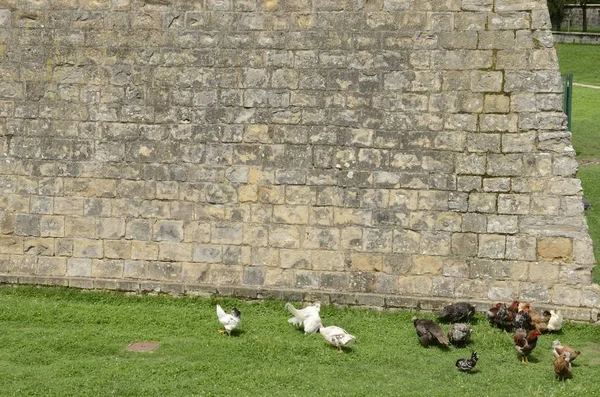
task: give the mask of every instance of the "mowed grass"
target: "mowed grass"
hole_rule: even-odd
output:
[[[555,45],[557,52],[561,73],[566,74],[573,74],[575,83],[594,85],[600,86],[600,72],[598,74],[600,62],[600,45],[583,44],[557,43]]]
[[[562,395],[599,395],[600,328],[581,324],[565,324],[562,334],[541,336],[528,365],[522,364],[515,354],[511,335],[490,327],[481,315],[475,319],[473,341],[468,348],[424,348],[419,345],[409,312],[381,312],[323,306],[321,313],[324,324],[341,326],[357,336],[357,343],[342,355],[325,343],[320,334],[306,335],[287,324],[288,314],[282,301],[246,302],[224,299],[221,304],[228,310],[235,304],[242,312],[242,322],[234,336],[219,335],[214,299],[158,296],[134,296],[115,293],[68,290],[60,288],[19,286],[0,288],[0,394],[4,396],[191,396],[195,395],[260,396],[367,396],[393,395],[430,396],[511,396],[522,394],[535,396]],[[574,364],[572,381],[564,382],[555,380],[552,365],[551,343],[556,337],[584,351]],[[458,358],[469,356],[472,349],[478,351],[480,358],[476,372],[471,374],[459,373],[454,364]],[[134,341],[158,341],[162,345],[153,353],[128,352],[124,348]]]

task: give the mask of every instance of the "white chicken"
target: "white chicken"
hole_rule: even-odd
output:
[[[548,331],[559,331],[562,327],[563,318],[561,313],[558,311],[550,310],[550,314],[551,316],[549,320],[548,321],[548,325],[547,327]]]
[[[231,314],[226,313],[217,301],[216,310],[219,321],[223,326],[225,330],[219,330],[219,333],[222,334],[226,332],[231,337],[231,331],[236,328],[241,319],[241,312],[235,307],[232,309]]]
[[[341,353],[343,352],[342,347],[345,346],[357,338],[346,331],[340,327],[334,326],[323,327],[321,323],[319,323],[319,332],[327,342],[334,346],[338,348],[338,352]]]
[[[292,304],[288,302],[285,306],[286,310],[290,312],[294,316],[288,319],[288,323],[292,324],[297,328],[304,328],[305,334],[314,333],[318,331],[321,320],[319,313],[320,313],[320,303],[316,303],[312,306],[308,306],[302,309],[296,309]]]

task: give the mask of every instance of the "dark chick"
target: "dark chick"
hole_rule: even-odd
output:
[[[488,310],[487,314],[490,325],[497,327],[506,331],[511,331],[513,328],[513,320],[518,312],[518,308],[519,302],[514,300],[508,308],[504,303],[498,303],[493,307]]]
[[[462,323],[456,323],[451,326],[448,332],[448,338],[451,344],[458,346],[463,346],[467,344],[469,340],[472,330],[468,324]]]
[[[512,319],[509,319],[509,312],[507,306],[503,303],[497,303],[494,307],[490,308],[487,313],[488,320],[491,325],[508,331],[512,329]]]
[[[413,317],[412,320],[417,332],[417,335],[421,344],[424,346],[428,346],[431,344],[438,344],[447,346],[449,342],[448,338],[444,334],[442,330],[439,325],[432,321],[427,319],[418,319],[417,317]]]
[[[528,356],[533,350],[536,346],[538,337],[541,333],[538,329],[527,331],[523,329],[518,329],[514,335],[515,348],[520,357],[523,363],[528,363]]]
[[[529,331],[530,330],[535,329],[535,327],[532,323],[532,319],[529,313],[525,311],[519,311],[514,317],[512,323],[512,324],[515,329],[519,329],[521,328]]]
[[[468,322],[475,312],[475,307],[469,303],[464,302],[460,302],[452,304],[446,306],[440,311],[436,314],[441,321],[453,323],[461,323]]]
[[[456,361],[456,366],[459,370],[463,371],[468,372],[472,371],[476,365],[478,360],[478,356],[476,352],[473,352],[470,359],[464,358],[462,358]]]

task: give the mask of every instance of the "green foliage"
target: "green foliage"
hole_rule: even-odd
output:
[[[574,366],[572,381],[564,382],[555,381],[552,364],[551,344],[556,335],[542,335],[528,365],[521,364],[515,353],[511,335],[490,327],[481,315],[476,320],[472,343],[466,348],[424,348],[419,345],[409,312],[380,312],[324,306],[321,313],[325,325],[339,325],[357,336],[357,343],[342,355],[325,343],[320,334],[306,335],[287,324],[288,314],[280,301],[250,302],[223,299],[222,304],[227,311],[235,304],[243,313],[239,331],[233,336],[219,335],[213,299],[136,296],[55,288],[22,286],[0,288],[0,319],[2,326],[0,336],[0,388],[2,395],[45,396],[170,396],[223,395],[234,396],[263,395],[416,396],[480,395],[513,396],[518,392],[533,396],[562,395],[599,395],[600,385],[597,381],[600,352],[596,347],[600,339],[600,328],[567,323],[559,339],[584,351]],[[477,350],[481,358],[473,374],[460,373],[453,365],[458,358],[470,356],[472,350]],[[159,341],[162,345],[153,353],[125,352],[124,347],[133,341]]]
[[[547,0],[547,4],[553,29],[559,31],[561,30],[561,22],[565,14],[565,5],[567,4],[567,0]]]

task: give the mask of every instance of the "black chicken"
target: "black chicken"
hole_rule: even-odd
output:
[[[464,358],[462,358],[456,361],[456,366],[459,370],[463,371],[468,372],[472,371],[476,365],[478,360],[478,357],[477,352],[472,352],[471,358],[470,359]]]
[[[440,326],[431,320],[425,319],[418,319],[417,317],[413,317],[412,320],[417,332],[417,335],[421,344],[424,346],[428,346],[431,344],[438,344],[447,346],[449,342],[448,338],[444,334]]]
[[[475,312],[475,307],[469,303],[463,302],[459,302],[445,306],[440,312],[436,313],[438,317],[441,321],[453,323],[463,323],[468,322]]]

